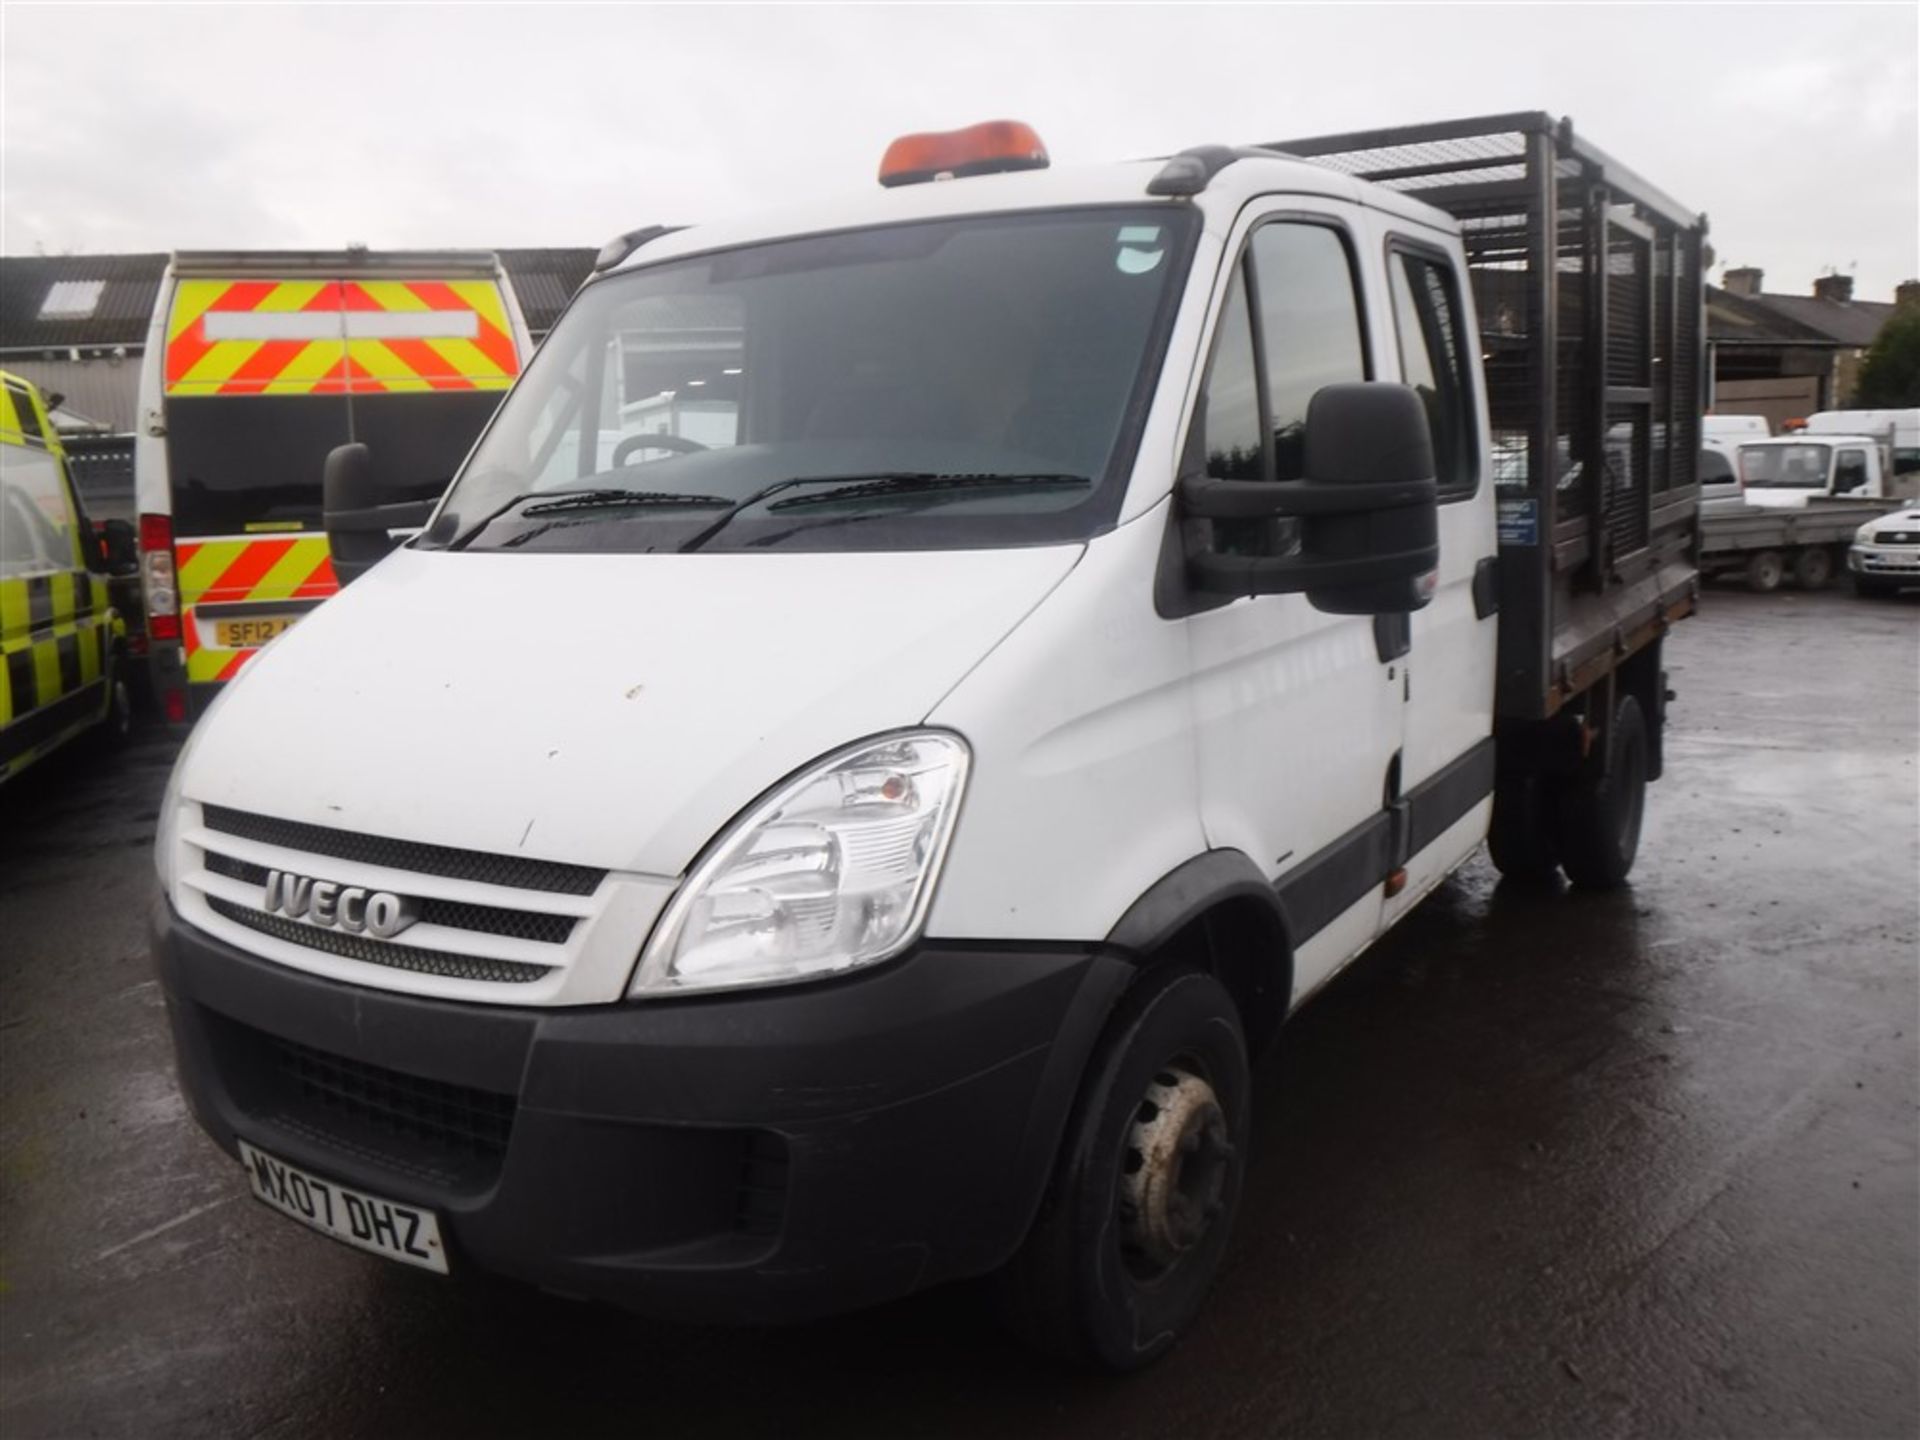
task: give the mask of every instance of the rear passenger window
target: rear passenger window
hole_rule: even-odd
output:
[[[1304,439],[1308,408],[1314,394],[1326,385],[1367,379],[1367,370],[1356,284],[1348,249],[1341,233],[1326,225],[1304,223],[1269,223],[1254,232],[1251,248],[1269,422],[1273,439],[1275,478],[1285,481],[1305,478]]]
[[[1403,379],[1420,395],[1429,416],[1441,500],[1468,498],[1477,490],[1476,441],[1472,400],[1455,283],[1451,267],[1426,256],[1397,252],[1390,259],[1391,284]]]

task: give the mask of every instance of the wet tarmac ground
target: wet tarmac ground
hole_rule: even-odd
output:
[[[674,1328],[497,1284],[456,1284],[390,1266],[313,1235],[249,1200],[239,1169],[195,1129],[173,1085],[161,1000],[143,948],[152,831],[171,751],[149,739],[92,772],[53,760],[0,795],[0,1431],[9,1440],[73,1436],[804,1435],[859,1436],[1913,1436],[1920,1427],[1920,740],[1920,603],[1716,590],[1668,648],[1677,701],[1633,888],[1611,896],[1516,894],[1476,860],[1292,1022],[1258,1071],[1255,1157],[1230,1265],[1193,1335],[1157,1369],[1122,1382],[1054,1370],[1003,1341],[966,1286],[803,1330],[746,1332]]]

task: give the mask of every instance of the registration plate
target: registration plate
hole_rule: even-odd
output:
[[[1900,554],[1884,554],[1876,558],[1878,563],[1887,567],[1903,569],[1920,568],[1920,552],[1912,555]]]
[[[449,1269],[437,1219],[433,1212],[378,1197],[316,1176],[239,1141],[241,1159],[256,1198],[305,1225],[358,1248],[404,1263],[446,1274]]]
[[[255,648],[264,644],[291,626],[297,617],[291,616],[270,616],[236,620],[215,620],[216,643],[220,648],[237,650]]]

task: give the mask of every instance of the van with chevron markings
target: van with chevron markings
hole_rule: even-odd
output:
[[[396,503],[438,497],[532,350],[523,319],[497,257],[489,251],[379,252],[351,249],[340,252],[185,252],[174,255],[153,314],[141,383],[136,468],[141,566],[154,689],[168,721],[188,721],[267,642],[338,590],[321,521],[321,471],[327,453],[341,443],[366,442],[380,458],[379,483]]]
[[[108,601],[106,544],[90,527],[62,446],[39,391],[27,380],[0,370],[0,783],[66,743],[105,724],[108,738],[125,739],[133,721],[123,655],[124,628]],[[124,521],[108,522],[112,539],[125,551],[132,547]]]

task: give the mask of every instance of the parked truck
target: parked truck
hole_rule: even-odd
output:
[[[1822,590],[1846,564],[1848,548],[1861,524],[1897,506],[1881,447],[1869,436],[1824,434],[1817,439],[1793,436],[1751,441],[1736,447],[1740,486],[1727,498],[1707,498],[1702,505],[1699,566],[1705,576],[1741,576],[1749,589],[1759,593],[1773,592],[1789,577],[1802,589]],[[1702,491],[1708,497],[1725,487],[1708,485]]]
[[[1250,1059],[1311,996],[1491,837],[1503,871],[1602,889],[1626,882],[1664,745],[1663,638],[1695,606],[1704,222],[1549,116],[1529,112],[1055,172],[1031,129],[1009,122],[894,142],[874,191],[787,214],[614,240],[440,502],[411,507],[380,483],[377,447],[343,446],[328,462],[326,523],[342,594],[258,654],[182,752],[161,815],[153,941],[189,1101],[262,1202],[338,1240],[429,1271],[487,1270],[681,1319],[792,1321],[992,1272],[1017,1330],[1045,1349],[1124,1369],[1161,1355],[1193,1317],[1225,1254],[1249,1151]]]

